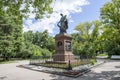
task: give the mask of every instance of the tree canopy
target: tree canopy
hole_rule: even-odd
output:
[[[105,46],[107,53],[108,51],[109,55],[114,55],[112,54],[120,55],[119,53],[120,49],[120,35],[119,37],[120,33],[120,0],[112,0],[112,1],[107,3],[102,7],[100,11],[101,13],[101,15],[100,15],[103,26],[102,30],[103,29],[102,37],[105,42],[106,48]]]
[[[73,39],[74,39],[73,44],[74,48],[73,46],[73,51],[78,54],[84,53],[88,53],[93,54],[98,52],[101,53],[108,53],[109,56],[114,55],[120,55],[119,50],[120,52],[120,35],[119,37],[120,33],[120,0],[113,0],[110,2],[108,2],[101,7],[100,12],[100,20],[90,22],[86,22],[78,24],[75,28],[78,32],[78,33],[73,34]]]
[[[23,18],[28,18],[31,13],[33,13],[34,14],[36,19],[40,19],[41,18],[45,15],[49,16],[52,12],[53,11],[50,5],[51,4],[53,0],[0,0],[0,58],[1,56],[4,60],[8,60],[13,57],[14,58],[29,58],[32,56],[46,56],[54,54],[55,50],[55,42],[53,37],[48,34],[47,30],[46,30],[42,32],[34,32],[30,31],[26,32],[23,33],[23,25],[22,27],[23,22]],[[80,23],[75,27],[75,31],[76,29],[78,33],[73,33],[72,36],[73,37],[72,44],[73,52],[75,55],[79,55],[84,54],[89,55],[92,57],[99,53],[108,53],[109,56],[114,55],[120,55],[120,29],[120,0],[112,0],[111,2],[107,2],[104,6],[101,7],[100,12],[100,20],[95,20],[90,22],[86,22]]]
[[[8,14],[8,16],[13,16],[18,18],[16,19],[23,17],[27,18],[29,15],[29,13],[34,13],[36,17],[34,18],[43,18],[41,17],[45,14],[48,14],[52,13],[53,10],[52,9],[50,6],[50,5],[52,2],[52,0],[0,0],[0,15],[2,16],[6,16],[4,15]]]
[[[50,5],[52,2],[52,0],[0,0],[0,57],[3,57],[5,61],[6,60],[7,60],[12,57],[16,57],[17,54],[21,53],[22,49],[23,51],[24,45],[23,28],[23,18],[28,18],[30,13],[33,13],[34,14],[36,19],[42,18],[44,15],[48,15],[48,14],[52,13],[52,7],[51,9]],[[24,51],[26,51],[25,49]]]

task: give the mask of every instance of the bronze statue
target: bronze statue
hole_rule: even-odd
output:
[[[63,17],[63,14],[59,14],[61,15],[61,18],[57,25],[60,29],[60,33],[67,33],[66,30],[67,28],[68,30],[68,22],[65,14]]]

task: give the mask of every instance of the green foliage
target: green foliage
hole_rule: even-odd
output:
[[[80,44],[79,44],[75,41],[73,41],[72,45],[73,53],[77,55],[81,55],[80,54],[81,49]]]
[[[3,56],[4,60],[8,60],[13,56],[12,51],[13,53],[12,49],[13,50],[12,42],[7,40],[4,40],[0,41],[0,54],[2,58]]]
[[[33,33],[32,31],[25,32],[24,35],[24,40],[27,48],[29,45],[29,44],[33,44],[39,46],[41,48],[45,48],[49,50],[50,52],[54,53],[55,46],[55,42],[53,38],[54,37],[49,36],[47,30],[45,31],[41,33],[42,32],[37,32]]]
[[[29,43],[25,46],[27,47],[21,51],[17,56],[19,58],[25,58],[23,59],[27,58],[30,58],[34,56],[42,56],[43,49],[36,45]]]
[[[103,32],[102,39],[104,39],[105,43],[104,47],[108,53],[109,57],[110,56],[114,54],[116,54],[120,55],[119,53],[120,47],[119,49],[120,43],[120,36],[119,38],[120,32],[120,22],[119,24],[120,20],[120,10],[119,12],[120,8],[120,3],[119,5],[120,1],[120,0],[112,0],[112,1],[107,3],[102,7],[100,13],[101,11],[101,20],[104,26],[102,28]]]
[[[38,32],[32,33],[32,34],[34,38],[33,39],[33,44],[40,46],[41,45],[42,33],[37,31]],[[28,37],[27,39],[28,35],[25,36],[27,37],[24,37],[26,41],[28,41]],[[27,33],[28,33],[28,32],[27,31]],[[24,34],[25,34],[25,33],[24,32]]]
[[[48,43],[48,31],[46,30],[44,31],[43,31],[41,39],[41,45],[40,43],[41,48],[46,48]]]
[[[47,30],[43,32],[37,32],[33,33],[32,31],[25,32],[24,35],[25,49],[29,50],[31,53],[29,55],[33,54],[32,55],[33,57],[36,56],[49,56],[53,54],[54,52],[55,47],[53,46],[55,46],[55,42],[53,38],[54,37],[49,36]],[[30,58],[28,57],[26,56],[26,58]]]
[[[99,43],[98,45],[99,39],[98,39],[100,35],[100,32],[99,32],[101,24],[100,21],[96,20],[97,21],[89,22],[81,23],[76,26],[75,29],[76,30],[79,32],[77,33],[72,34],[73,40],[72,44],[73,42],[73,53],[75,54],[79,54],[77,55],[83,54],[89,56],[94,56],[97,50],[98,50],[98,47]]]
[[[107,3],[102,7],[100,13],[101,11],[100,19],[101,17],[101,22],[98,20],[90,22],[86,22],[78,24],[75,28],[78,32],[79,33],[76,33],[72,34],[73,40],[73,53],[76,54],[87,54],[91,55],[92,53],[93,57],[98,52],[102,53],[107,51],[109,56],[114,54],[118,54],[119,56],[120,44],[120,36],[119,38],[120,32],[120,23],[119,25],[120,19],[120,11],[119,13],[120,5],[120,0],[112,0],[112,1]]]
[[[54,53],[55,51],[55,39],[53,37],[49,36],[48,39],[46,47],[50,52]]]
[[[116,48],[111,48],[113,49],[108,52],[108,56],[111,57],[113,55],[120,55],[120,47],[114,47]]]
[[[27,42],[32,43],[34,38],[35,40],[36,38],[35,39],[32,31],[27,31],[29,32],[24,32],[24,42],[27,43]]]
[[[41,56],[42,55],[41,50],[41,48],[39,46],[31,44],[31,46],[29,46],[28,51],[29,49],[32,53],[32,56]]]
[[[101,16],[102,22],[108,26],[109,27],[114,27],[116,29],[120,29],[120,23],[119,25],[120,20],[119,16],[120,18],[119,8],[120,10],[120,3],[119,5],[120,1],[120,0],[112,0],[112,1],[105,4],[101,9]]]
[[[41,18],[42,18],[44,14],[48,14],[52,13],[53,10],[52,9],[50,5],[52,2],[52,0],[14,0],[16,1],[8,0],[0,0],[0,15],[4,15],[6,13],[11,16],[12,15],[16,16],[16,17],[20,16],[18,17],[23,17],[28,18],[29,14],[30,13],[34,13],[36,17],[35,16],[36,19]],[[33,9],[31,12],[30,9],[32,6],[33,8]]]
[[[4,60],[8,60],[13,56],[12,51],[13,53],[13,39],[14,41],[13,32],[13,26],[12,26],[6,22],[8,22],[8,20],[2,17],[0,19],[0,52],[1,58],[2,56]]]
[[[23,25],[22,27],[23,22],[23,18],[28,18],[30,13],[36,14],[35,15],[36,20],[37,19],[41,18],[45,15],[48,14],[46,15],[50,16],[48,15],[52,13],[52,7],[51,9],[50,5],[52,2],[52,0],[14,0],[16,1],[8,0],[0,0],[0,57],[2,57],[6,60],[7,60],[12,57],[17,57],[22,56],[20,57],[25,58],[31,56],[31,54],[40,55],[41,53],[41,51],[37,49],[34,48],[36,48],[35,45],[32,49],[29,49],[27,48],[29,47],[28,45],[29,43],[26,41],[25,44],[24,45],[23,32]],[[36,39],[41,41],[38,41],[37,45],[40,46],[42,45],[42,48],[47,48],[47,46],[48,46],[46,42],[48,41],[48,35],[47,31],[46,31],[42,33],[42,37],[40,38],[43,40],[38,39]],[[24,38],[27,34],[27,39],[25,37],[25,40],[29,40],[30,44],[34,42],[36,41],[34,40],[33,39],[33,33],[29,31],[28,33],[24,35]],[[31,13],[30,9],[32,7],[33,7],[33,11]],[[32,53],[29,51],[32,51],[33,48],[34,51]],[[52,51],[53,51],[53,46],[52,49],[48,49]],[[50,44],[49,47],[53,45],[51,44]],[[52,40],[51,42],[53,42]]]
[[[1,61],[0,59],[0,64],[7,64],[14,63],[17,62],[13,60],[5,61]]]
[[[38,32],[32,33],[34,32],[30,31],[23,33],[23,25],[22,27],[23,22],[23,18],[28,18],[29,14],[31,13],[30,8],[33,7],[33,9],[32,13],[34,13],[36,19],[42,18],[45,15],[43,14],[50,16],[48,15],[52,13],[52,7],[51,9],[50,5],[52,2],[52,0],[14,0],[16,1],[8,0],[0,0],[0,57],[4,58],[4,60],[8,60],[13,57],[17,57],[28,58],[32,56],[48,56],[54,53],[55,51],[55,43],[54,38],[48,35],[48,31],[46,30],[43,32]],[[106,53],[107,51],[109,56],[114,55],[120,55],[120,30],[120,4],[120,0],[111,0],[113,1],[107,3],[102,7],[100,11],[101,12],[100,19],[101,17],[101,22],[98,20],[90,22],[86,22],[78,24],[75,28],[76,32],[77,30],[79,32],[77,33],[72,34],[73,39],[72,43],[73,53],[77,55],[86,54],[84,55],[89,55],[93,57],[97,52],[103,53],[105,51]]]
[[[32,52],[28,49],[24,49],[16,55],[18,56],[16,57],[25,59],[27,58],[30,58],[32,56]]]
[[[18,13],[17,11],[13,11],[13,15],[12,13],[12,9],[11,11],[13,5],[6,3],[8,1],[0,1],[1,2],[0,5],[1,3],[0,10],[0,15],[1,13],[0,18],[0,33],[1,39],[0,39],[2,44],[1,46],[5,46],[4,45],[2,42],[3,41],[5,40],[9,42],[9,46],[7,46],[5,50],[7,50],[9,50],[4,52],[7,52],[4,54],[6,55],[1,57],[4,57],[4,59],[7,59],[8,56],[10,58],[15,56],[16,54],[13,53],[17,53],[21,51],[23,43],[22,30],[22,17],[21,19],[20,14],[16,14]],[[4,50],[0,52],[2,53],[0,54],[5,55],[3,54]],[[9,5],[9,7],[5,7],[7,6]],[[0,47],[1,48],[3,47]],[[10,56],[11,55],[13,56]]]
[[[41,49],[42,55],[42,56],[46,57],[44,56],[51,56],[52,54],[48,49],[44,48],[45,49]]]
[[[83,22],[85,23],[81,23],[76,26],[75,29],[76,30],[80,33],[82,39],[83,38],[85,40],[89,41],[90,39],[90,34],[89,36],[92,25],[92,23],[90,22]]]
[[[101,53],[103,54],[99,54],[98,56],[109,56],[105,53]]]
[[[93,59],[90,60],[90,61],[93,66],[95,64],[95,60]]]

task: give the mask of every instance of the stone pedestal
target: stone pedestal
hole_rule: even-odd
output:
[[[59,34],[55,36],[55,52],[57,53],[54,54],[53,61],[56,63],[68,63],[70,59],[71,63],[74,59],[74,56],[72,52],[72,46],[71,48],[72,42],[72,37],[69,35],[65,33],[61,34]]]

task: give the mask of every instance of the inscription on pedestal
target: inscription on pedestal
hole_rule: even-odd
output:
[[[71,51],[71,42],[70,41],[66,41],[65,43],[66,47],[66,51]]]

